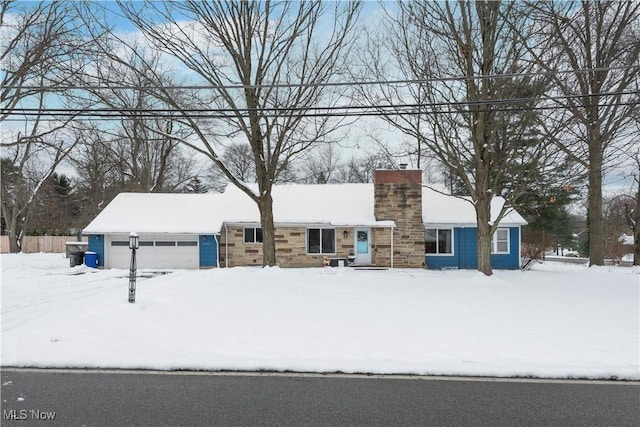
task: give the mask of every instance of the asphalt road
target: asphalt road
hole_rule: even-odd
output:
[[[282,375],[138,372],[20,370],[4,369],[1,373],[2,426],[304,426],[581,426],[637,426],[640,418],[640,384],[619,382],[527,381],[452,378]]]

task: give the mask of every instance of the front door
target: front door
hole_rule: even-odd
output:
[[[367,265],[371,264],[371,250],[370,233],[370,229],[366,228],[355,228],[355,257],[356,255],[355,263],[361,265]]]

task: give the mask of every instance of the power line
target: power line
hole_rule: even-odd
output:
[[[428,111],[418,111],[414,110],[400,111],[394,110],[386,112],[378,111],[325,112],[299,114],[303,117],[370,117],[393,116],[407,116],[464,113],[471,112],[449,109],[448,110]],[[127,118],[130,119],[150,119],[154,118],[167,119],[183,119],[187,118],[192,119],[237,119],[238,115],[222,114],[194,114],[184,115],[168,114],[164,115],[152,114],[136,114],[135,116],[123,114],[117,115],[103,115],[87,112],[75,117],[79,120],[89,120],[93,118],[101,121]],[[550,106],[535,107],[523,109],[505,108],[499,108],[479,110],[477,112],[488,112],[531,111],[541,111],[558,109],[562,107],[548,105]],[[631,106],[638,103],[630,101],[621,103],[612,103],[598,104],[602,107],[607,107],[617,105]],[[56,121],[54,118],[73,117],[71,113],[66,114],[52,115],[50,119],[44,118],[39,118],[39,120],[48,121]],[[267,118],[273,118],[282,117],[282,114],[264,114],[260,117]],[[5,119],[4,122],[24,122],[26,119]]]
[[[225,90],[255,88],[281,88],[359,86],[383,85],[420,84],[437,82],[481,80],[492,79],[505,79],[525,77],[550,76],[569,74],[624,70],[640,68],[640,65],[627,65],[629,66],[588,68],[573,70],[569,70],[500,74],[448,77],[431,77],[419,79],[380,80],[364,81],[338,82],[310,83],[280,83],[253,85],[246,85],[238,83],[232,83],[225,85],[159,85],[155,84],[135,85],[106,85],[102,84],[94,85],[54,85],[50,86],[40,85],[29,86],[21,85],[1,85],[0,89],[46,90],[50,91],[73,90],[136,90],[140,91],[152,89],[168,89],[172,90],[181,89],[195,90],[210,89]]]
[[[617,92],[605,92],[586,95],[557,96],[468,101],[456,101],[404,104],[353,105],[316,107],[266,107],[259,109],[242,108],[238,109],[224,108],[193,108],[179,109],[163,108],[159,109],[115,108],[78,109],[64,108],[54,109],[32,108],[20,108],[0,111],[0,115],[27,117],[95,117],[107,119],[130,118],[194,118],[229,119],[256,113],[268,118],[291,115],[311,117],[330,116],[341,116],[345,117],[362,116],[437,114],[466,113],[471,112],[472,107],[504,106],[500,108],[474,108],[473,111],[495,112],[548,110],[568,107],[556,105],[547,105],[527,107],[522,108],[521,104],[536,102],[556,102],[582,98],[639,95],[640,91],[619,91]],[[613,103],[599,103],[598,106],[631,105],[632,101]],[[18,119],[10,121],[23,121]]]

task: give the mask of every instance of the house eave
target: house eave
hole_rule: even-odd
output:
[[[275,227],[307,228],[312,227],[341,227],[350,228],[357,227],[380,228],[395,228],[395,222],[391,221],[314,221],[307,221],[301,222],[288,221],[284,222],[274,222]],[[236,227],[259,227],[261,222],[252,221],[225,221],[223,226]]]
[[[220,230],[207,229],[205,230],[173,230],[169,231],[165,230],[145,229],[138,227],[133,227],[129,230],[124,228],[116,230],[110,229],[91,229],[82,231],[82,235],[86,236],[89,235],[105,235],[124,234],[128,234],[133,231],[140,234],[172,235],[178,234],[191,235],[220,235]]]
[[[433,222],[424,222],[423,224],[425,228],[435,227],[452,228],[478,228],[476,223],[445,222],[445,221],[441,222],[435,221]],[[513,227],[518,227],[528,224],[526,223],[510,223],[502,222],[498,224],[500,228],[504,227],[508,228]]]

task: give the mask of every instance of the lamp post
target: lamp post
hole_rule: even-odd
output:
[[[136,279],[136,251],[139,247],[139,236],[136,232],[131,232],[129,236],[129,247],[131,250],[131,259],[129,277],[129,297],[128,299],[129,303],[135,303]]]

